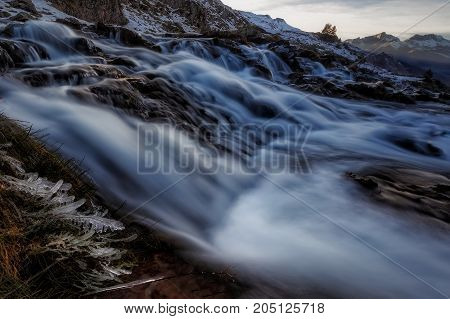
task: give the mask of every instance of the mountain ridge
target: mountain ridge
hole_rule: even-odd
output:
[[[375,53],[385,53],[390,55],[401,61],[415,66],[419,68],[423,71],[430,69],[435,73],[438,78],[450,84],[450,41],[441,35],[431,34],[421,35],[417,34],[403,41],[398,38],[386,33],[381,33],[376,35],[363,38],[358,38],[345,41],[348,43],[367,51]]]
[[[418,46],[433,47],[437,46],[450,47],[450,40],[441,35],[433,34],[416,34],[405,40],[401,40],[400,38],[384,32],[370,36],[364,37],[360,37],[353,39],[349,39],[345,41],[345,42],[366,47],[371,44],[380,44],[384,43],[395,44],[399,43],[402,45],[407,45],[411,47]],[[434,45],[430,45],[432,41]]]

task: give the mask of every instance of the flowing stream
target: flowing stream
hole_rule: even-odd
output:
[[[80,159],[104,197],[114,206],[126,203],[121,212],[184,241],[186,253],[210,263],[229,266],[245,280],[285,296],[313,295],[318,292],[328,296],[351,297],[443,298],[450,294],[450,233],[447,226],[437,221],[424,222],[413,213],[400,212],[369,199],[352,180],[345,177],[346,172],[384,165],[450,173],[450,116],[441,105],[426,104],[406,107],[400,104],[335,99],[309,95],[284,85],[290,67],[265,48],[242,47],[246,57],[237,56],[227,49],[213,46],[207,39],[157,39],[163,53],[124,46],[115,39],[93,39],[93,43],[109,56],[129,57],[136,66],[123,68],[124,72],[135,75],[150,73],[171,81],[195,101],[191,115],[195,123],[207,125],[212,117],[218,127],[223,123],[224,137],[217,142],[239,150],[235,152],[212,152],[213,147],[194,139],[180,128],[159,123],[148,123],[117,108],[77,97],[71,90],[108,80],[98,76],[73,77],[63,81],[54,78],[49,85],[34,88],[19,81],[16,76],[38,69],[50,72],[81,68],[86,65],[105,63],[104,59],[83,55],[73,48],[82,36],[62,25],[42,22],[29,22],[14,28],[14,41],[28,50],[26,65],[0,78],[0,110],[10,117],[27,122],[49,134],[49,143],[61,143],[64,156]],[[198,171],[154,170],[149,175],[138,171],[138,164],[146,154],[142,128],[160,141],[165,157],[153,157],[152,167],[177,167],[177,154],[188,148],[188,156],[199,165],[206,165],[204,154],[215,154],[208,157],[208,164],[214,166],[214,175]],[[303,142],[299,144],[291,135],[282,134],[266,143],[239,138],[235,128],[250,124],[260,126],[268,123],[283,133],[293,128],[303,133]],[[288,154],[294,148],[301,154],[303,166],[300,171],[288,169],[270,170],[275,154]],[[245,166],[261,161],[269,169],[256,173],[245,170]],[[263,78],[249,61],[261,64],[270,72]],[[30,43],[39,44],[49,56],[43,57]],[[402,140],[414,145],[414,149],[402,147]],[[242,152],[243,145],[251,151]]]

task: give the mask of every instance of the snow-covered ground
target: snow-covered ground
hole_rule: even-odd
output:
[[[250,23],[259,27],[269,34],[276,34],[286,40],[308,45],[312,45],[324,50],[346,58],[354,62],[357,58],[355,54],[349,50],[343,47],[340,47],[334,44],[322,41],[315,35],[301,30],[297,28],[293,27],[286,23],[286,21],[278,18],[274,19],[267,15],[259,15],[249,12],[240,12]]]
[[[125,16],[129,21],[127,27],[141,33],[163,33],[169,31],[164,26],[168,24],[172,25],[176,25],[180,27],[184,32],[194,32],[193,28],[189,26],[185,18],[181,16],[175,12],[171,11],[166,14],[161,14],[157,16],[144,12],[133,7],[128,5],[123,7],[123,11]]]
[[[63,19],[72,17],[57,9],[50,4],[49,1],[43,0],[32,0],[32,1],[36,8],[38,12],[42,14],[44,20],[47,20],[52,21],[56,19]]]
[[[31,0],[37,10],[41,15],[38,20],[45,21],[54,21],[58,19],[62,19],[73,18],[73,17],[59,10],[52,6],[50,2],[46,0]],[[8,12],[12,17],[20,13],[27,13],[27,11],[17,8],[9,5],[14,0],[1,0],[6,5],[0,7],[3,12]],[[78,20],[83,23],[89,24],[89,22],[79,19]]]
[[[124,5],[124,13],[129,21],[128,27],[143,33],[156,33],[171,32],[175,31],[179,32],[192,33],[199,32],[199,23],[207,22],[206,29],[217,31],[236,31],[245,20],[238,12],[224,5],[219,0],[186,0],[184,4],[172,1],[143,0],[144,7],[131,3]],[[142,9],[146,7],[152,10]]]

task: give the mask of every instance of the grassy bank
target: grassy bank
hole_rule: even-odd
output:
[[[133,265],[133,256],[123,247],[126,242],[131,240],[136,236],[127,232],[123,224],[108,217],[108,212],[99,204],[92,186],[83,181],[83,175],[73,161],[64,161],[54,152],[48,151],[31,133],[15,122],[3,117],[0,120],[0,283],[0,294],[3,298],[62,297],[78,297],[120,281],[120,277],[129,273]]]

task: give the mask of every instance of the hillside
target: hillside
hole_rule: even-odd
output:
[[[450,82],[450,40],[438,35],[431,34],[427,35],[416,35],[402,42],[399,38],[384,33],[364,38],[359,38],[352,40],[348,40],[347,42],[367,51],[379,53],[384,52],[406,63],[419,68],[423,73],[429,68],[435,73],[436,77],[448,83]]]

